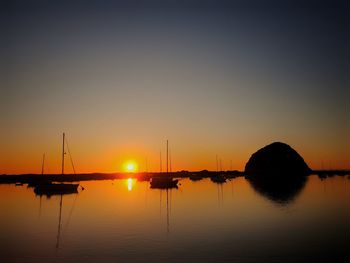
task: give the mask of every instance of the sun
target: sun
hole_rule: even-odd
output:
[[[127,166],[127,171],[131,171],[130,172],[135,170],[135,165],[132,163],[128,163]]]
[[[132,161],[129,161],[125,162],[124,166],[124,170],[127,172],[136,172],[137,170],[137,166],[136,162]]]

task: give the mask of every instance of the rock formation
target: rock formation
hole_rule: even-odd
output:
[[[248,177],[255,176],[276,176],[280,177],[291,176],[304,176],[310,173],[312,171],[305,162],[303,158],[292,148],[288,145],[284,143],[279,142],[275,142],[271,144],[264,147],[253,154],[250,158],[245,167],[245,172]]]

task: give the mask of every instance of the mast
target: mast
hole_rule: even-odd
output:
[[[63,137],[62,152],[62,169],[61,173],[63,176],[64,172],[64,162],[65,148],[65,133],[63,133]]]
[[[218,164],[218,156],[216,154],[216,171],[218,172],[219,171]]]
[[[167,175],[168,173],[168,164],[169,159],[168,155],[169,157],[168,150],[168,139],[167,141],[167,162],[166,160],[167,168]]]
[[[160,153],[160,173],[162,173],[162,159],[161,150]]]
[[[42,167],[41,174],[43,175],[44,174],[44,170],[45,156],[45,152],[43,155],[42,163]]]
[[[170,174],[172,171],[172,164],[171,153],[171,149],[169,149],[169,162],[170,170]]]

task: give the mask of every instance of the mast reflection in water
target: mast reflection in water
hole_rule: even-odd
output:
[[[148,181],[127,180],[103,181],[83,181],[86,190],[74,195],[56,196],[42,199],[40,218],[36,207],[40,209],[40,199],[33,194],[33,189],[11,185],[0,185],[0,208],[3,212],[0,218],[0,252],[3,262],[113,262],[117,259],[121,262],[230,262],[249,262],[264,261],[288,262],[333,261],[334,255],[346,257],[350,240],[348,224],[350,217],[348,206],[350,202],[350,179],[337,176],[321,180],[316,175],[294,181],[285,181],[277,187],[274,183],[265,185],[239,177],[218,186],[208,178],[194,182],[188,179],[182,180],[179,189],[151,189]],[[275,203],[284,205],[273,205],[267,198]]]

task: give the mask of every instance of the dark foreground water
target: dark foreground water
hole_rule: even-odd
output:
[[[334,177],[321,181],[317,176],[311,176],[307,180],[281,192],[251,184],[245,178],[237,178],[219,186],[208,179],[193,182],[188,179],[182,180],[179,189],[165,191],[150,189],[148,182],[139,182],[135,179],[81,182],[86,190],[74,195],[66,195],[62,197],[62,208],[60,217],[61,196],[54,196],[50,198],[35,196],[33,190],[24,186],[0,185],[0,262],[311,262],[315,260],[319,262],[334,262],[343,256],[343,262],[349,262],[350,246],[350,180],[345,177]]]

